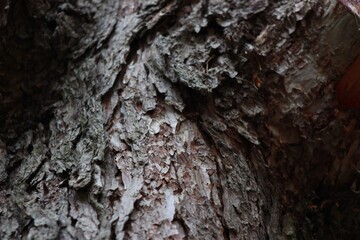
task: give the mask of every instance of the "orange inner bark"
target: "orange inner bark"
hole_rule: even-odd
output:
[[[336,89],[336,93],[337,99],[341,106],[351,108],[360,108],[360,55],[350,67],[349,67],[344,75],[337,85]]]

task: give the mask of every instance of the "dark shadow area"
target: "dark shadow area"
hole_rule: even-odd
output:
[[[60,37],[57,24],[54,13],[47,12],[51,5],[41,4],[34,6],[34,2],[18,1],[9,1],[0,14],[0,138],[6,142],[14,140],[23,132],[40,122],[47,121],[52,114],[52,105],[60,99],[61,77],[66,70],[67,61],[65,55],[69,48],[65,45],[59,45]]]

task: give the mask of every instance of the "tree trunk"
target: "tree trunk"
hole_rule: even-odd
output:
[[[359,235],[360,207],[358,183],[360,150],[359,111],[340,108],[335,96],[335,85],[360,51],[360,37],[357,19],[334,0],[284,1],[254,0],[250,1],[222,0],[163,0],[91,1],[77,0],[37,1],[3,0],[0,4],[0,204],[0,239],[354,239]]]

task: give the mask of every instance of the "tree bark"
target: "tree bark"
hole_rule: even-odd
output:
[[[310,1],[261,0],[245,1],[196,0],[71,1],[5,0],[0,3],[0,214],[0,239],[355,239],[359,234],[359,135],[358,111],[341,108],[335,99],[335,84],[360,51],[360,35],[356,18],[334,0]]]

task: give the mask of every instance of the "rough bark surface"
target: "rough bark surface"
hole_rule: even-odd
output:
[[[360,36],[356,19],[334,0],[284,1],[254,0],[250,1],[222,0],[149,0],[145,1],[79,0],[27,1],[5,0],[0,2],[0,232],[0,239],[352,239],[360,234],[358,185],[360,152],[358,111],[340,109],[335,98],[334,86],[341,75],[360,51]]]

